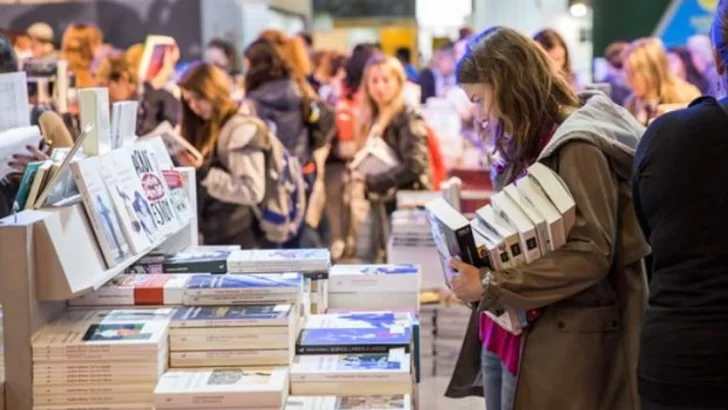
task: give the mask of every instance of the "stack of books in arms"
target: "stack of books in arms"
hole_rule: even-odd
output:
[[[412,353],[412,315],[407,313],[377,312],[357,312],[359,313],[315,315],[309,317],[298,339],[296,349],[297,355],[291,367],[291,395],[307,396],[348,395],[411,395],[413,390]]]
[[[372,311],[378,310],[385,311],[415,312],[419,310],[420,265],[336,265],[331,268],[329,283],[329,313],[341,312]]]
[[[441,289],[446,287],[443,277],[443,273],[436,247],[431,235],[426,211],[419,209],[402,209],[394,212],[391,217],[392,228],[387,250],[387,263],[396,265],[407,264],[414,264],[422,267],[421,281],[420,286],[422,290]]]
[[[65,316],[39,330],[32,339],[33,373],[33,394],[34,410],[48,410],[62,408],[99,408],[115,406],[132,409],[149,409],[153,403],[153,391],[168,363],[167,335],[172,309],[139,310],[108,310],[68,312]]]
[[[575,222],[576,211],[575,203],[565,184],[554,171],[542,164],[536,163],[527,169],[526,175],[491,198],[491,204],[477,210],[475,220],[469,221],[442,199],[431,202],[427,207],[431,223],[432,234],[444,265],[449,258],[457,258],[477,267],[499,270],[530,263],[565,244],[569,233]],[[519,334],[525,324],[525,314],[507,308],[497,314],[486,312],[497,323],[511,333]]]

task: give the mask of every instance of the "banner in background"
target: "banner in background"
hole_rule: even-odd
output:
[[[709,35],[712,21],[719,0],[673,0],[671,4],[666,11],[656,31],[655,35],[661,38],[667,46],[680,45],[685,44],[688,38],[697,34],[702,34]]]

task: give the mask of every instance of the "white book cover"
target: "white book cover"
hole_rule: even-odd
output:
[[[412,401],[410,395],[399,394],[399,395],[361,396],[289,396],[284,410],[359,410],[363,409],[372,410],[412,410]]]
[[[92,157],[83,160],[72,162],[70,166],[74,179],[82,197],[90,221],[95,233],[101,251],[108,266],[113,267],[120,263],[131,255],[130,248],[122,229],[118,214],[100,171],[100,162],[98,157]]]
[[[330,267],[331,257],[327,249],[277,249],[273,250],[242,250],[232,252],[228,260],[228,268],[230,273],[269,273],[292,272],[328,272]]]
[[[399,165],[400,161],[394,150],[380,137],[370,137],[367,141],[362,149],[358,151],[351,163],[350,168],[364,175],[374,175],[384,173]]]
[[[419,292],[421,269],[419,265],[334,265],[329,272],[329,293],[367,293],[390,292]]]
[[[123,101],[112,104],[111,143],[111,150],[127,145],[133,144],[136,138],[136,131],[138,111],[138,101]]]
[[[170,191],[170,197],[174,206],[181,223],[185,224],[195,216],[186,188],[178,172],[175,167],[169,152],[162,137],[148,138],[143,141],[152,151],[162,172],[165,177],[165,181]]]
[[[403,349],[393,349],[386,353],[328,355],[315,355],[297,356],[291,366],[290,373],[290,383],[325,382],[396,382],[411,381],[411,359],[409,354],[405,353]]]
[[[520,238],[515,229],[498,219],[491,205],[488,205],[477,210],[476,213],[478,219],[491,233],[501,238],[505,244],[510,256],[511,266],[517,266],[526,263],[526,259],[520,243]]]
[[[179,134],[173,126],[169,122],[165,121],[148,134],[138,137],[141,140],[151,139],[157,137],[161,137],[170,156],[176,156],[182,153],[188,153],[193,157],[195,162],[201,164],[204,158],[202,154],[192,144]]]
[[[11,129],[29,127],[30,125],[30,106],[28,96],[27,79],[26,72],[0,73],[0,114],[0,132]]]
[[[550,250],[554,250],[564,245],[566,241],[566,234],[561,214],[550,201],[539,185],[529,178],[521,178],[516,183],[519,194],[543,215],[547,224],[549,235]]]
[[[563,217],[564,230],[567,237],[569,232],[575,223],[576,213],[576,206],[573,198],[567,187],[558,174],[543,164],[537,162],[528,168],[528,177],[535,181],[543,190],[551,202]]]
[[[147,305],[151,306],[164,305],[182,305],[183,297],[187,284],[192,276],[187,274],[120,274],[97,290],[69,300],[69,306],[126,306]]]
[[[32,345],[34,357],[38,356],[50,359],[66,357],[70,354],[80,355],[86,353],[93,353],[106,354],[112,357],[114,352],[121,354],[125,353],[129,354],[128,360],[133,360],[132,352],[141,355],[152,354],[155,358],[160,349],[165,349],[168,332],[168,322],[160,320],[140,321],[133,321],[125,322],[112,320],[106,323],[70,322],[65,326],[61,325],[44,328],[33,336]]]
[[[492,243],[487,236],[487,231],[476,218],[471,223],[473,235],[476,245],[481,253],[481,257],[486,255],[489,261],[491,269],[498,270],[504,269],[510,258],[510,257],[504,245],[499,246]]]
[[[136,143],[131,151],[131,159],[145,193],[150,206],[149,211],[151,214],[157,230],[165,236],[175,233],[184,226],[179,219],[173,202],[171,196],[170,190],[165,179],[159,163],[157,162],[155,150],[149,145],[145,143]]]
[[[288,368],[276,368],[270,371],[258,370],[249,371],[238,368],[221,368],[208,370],[171,370],[164,374],[158,383],[154,393],[155,398],[154,403],[157,410],[168,409],[214,409],[219,408],[256,409],[269,408],[273,409],[282,408],[287,398],[288,388]]]
[[[122,229],[133,254],[141,254],[150,249],[155,241],[162,238],[154,235],[151,216],[148,212],[149,204],[146,199],[137,174],[130,159],[129,152],[122,149],[118,149],[99,156],[99,170],[109,192],[110,197],[116,209]]]
[[[172,318],[175,312],[175,308],[165,307],[157,307],[151,306],[137,309],[128,309],[107,307],[91,308],[82,308],[65,311],[55,322],[45,327],[67,328],[77,326],[84,326],[88,324],[109,323],[140,323],[144,324],[151,321],[158,321],[168,324]]]
[[[304,327],[306,329],[370,329],[387,328],[398,333],[404,333],[405,329],[411,329],[413,320],[411,313],[401,312],[390,312],[372,311],[370,312],[362,312],[312,315],[307,318]]]
[[[545,218],[538,209],[534,207],[531,203],[523,198],[515,184],[508,184],[503,190],[521,209],[527,216],[536,229],[541,256],[547,254],[551,249],[550,239],[548,230],[548,226]]]
[[[4,131],[0,130],[0,181],[5,181],[9,174],[17,171],[10,167],[8,164],[14,154],[26,154],[31,155],[27,151],[26,146],[31,146],[38,147],[41,140],[41,130],[36,126],[28,126],[9,129]],[[2,86],[2,82],[0,82],[0,89]],[[3,116],[6,114],[3,112]]]
[[[293,351],[281,349],[282,350],[216,350],[181,352],[170,352],[170,367],[175,368],[225,367],[276,366],[286,366],[290,365]]]
[[[112,149],[110,116],[109,109],[109,97],[107,88],[86,88],[78,90],[78,98],[80,113],[80,118],[81,128],[86,129],[89,125],[93,125],[82,146],[84,153],[89,156],[93,156],[108,152]]]
[[[528,217],[514,201],[504,192],[499,192],[491,197],[491,204],[494,210],[496,216],[516,230],[520,238],[521,246],[523,252],[527,263],[533,262],[541,256],[537,233],[535,227]]]

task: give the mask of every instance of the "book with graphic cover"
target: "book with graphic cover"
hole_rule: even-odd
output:
[[[402,382],[411,383],[411,359],[409,354],[405,353],[403,349],[395,349],[385,353],[345,354],[339,355],[319,355],[297,356],[290,370],[290,383],[327,382],[365,382],[369,381],[386,382]]]
[[[269,371],[257,370],[247,370],[239,368],[218,368],[220,369],[178,370],[171,370],[165,373],[159,381],[154,392],[155,398],[154,402],[156,410],[171,409],[199,409],[234,408],[279,409],[284,406],[288,395],[288,370],[284,368],[275,368]]]
[[[216,295],[273,294],[298,294],[303,289],[303,275],[299,273],[287,273],[283,274],[247,274],[243,275],[239,274],[215,275],[194,275],[188,284],[187,288],[186,295],[191,296]]]
[[[244,250],[232,252],[228,266],[230,273],[268,273],[291,272],[319,272],[328,271],[330,267],[331,257],[327,249],[276,249],[272,250]]]
[[[230,327],[256,327],[265,326],[269,327],[282,326],[290,326],[295,316],[293,305],[284,304],[282,305],[238,306],[204,307],[187,307],[178,309],[170,325],[171,328]]]
[[[412,403],[410,395],[401,394],[399,395],[355,396],[289,396],[286,405],[285,410],[360,410],[364,409],[371,410],[412,410]]]
[[[171,198],[171,193],[157,159],[155,150],[146,142],[137,142],[131,151],[132,162],[139,178],[149,204],[151,213],[158,230],[167,236],[177,232],[183,225],[178,216],[173,202]]]
[[[167,256],[164,260],[163,265],[164,273],[228,273],[229,269],[229,259],[232,252],[225,250],[194,249]]]
[[[109,193],[100,171],[100,157],[92,157],[70,163],[71,171],[81,194],[83,202],[96,236],[100,249],[109,268],[116,266],[132,254],[128,243],[121,226],[118,212]]]
[[[409,353],[412,340],[412,316],[408,313],[378,312],[356,312],[351,313],[316,315],[309,316],[297,342],[296,354],[334,354],[357,353],[386,353],[393,349],[402,348]]]
[[[135,306],[182,305],[183,299],[187,284],[192,275],[158,274],[134,275],[122,274],[114,278],[97,290],[69,300],[69,306]]]
[[[17,212],[24,209],[32,186],[39,169],[44,162],[45,161],[35,161],[28,164],[23,174],[13,205],[13,212]]]
[[[402,292],[419,292],[421,270],[418,265],[335,265],[330,269],[329,292],[333,293]]]
[[[163,140],[161,137],[145,139],[145,143],[153,152],[158,164],[161,169],[170,192],[170,198],[180,221],[184,224],[188,223],[195,215],[188,194],[185,184],[179,172],[177,171]]]
[[[426,205],[432,236],[439,254],[445,275],[446,282],[450,287],[450,274],[452,270],[448,265],[449,259],[454,258],[473,266],[480,267],[488,267],[488,260],[483,258],[477,248],[472,232],[470,221],[461,214],[443,198],[439,198]]]

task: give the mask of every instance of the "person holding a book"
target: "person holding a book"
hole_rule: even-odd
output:
[[[499,189],[520,179],[531,165],[537,161],[556,172],[572,195],[576,207],[575,221],[564,244],[539,258],[502,270],[474,267],[453,259],[450,284],[456,296],[475,307],[454,375],[446,394],[451,398],[485,394],[488,409],[626,410],[639,408],[636,381],[637,348],[645,301],[644,269],[641,260],[650,252],[636,219],[631,196],[631,168],[634,151],[644,128],[624,109],[599,92],[576,94],[564,78],[551,69],[548,55],[536,42],[512,29],[493,27],[472,38],[456,70],[459,84],[478,107],[478,115],[487,126],[505,165],[498,170],[494,185]],[[499,314],[505,309],[522,313],[527,324],[518,337],[494,322],[484,312]],[[484,376],[483,386],[476,385],[479,372]]]
[[[431,186],[430,164],[427,140],[427,129],[425,121],[419,111],[406,104],[404,94],[404,87],[407,80],[403,65],[396,58],[377,53],[372,56],[366,64],[363,81],[364,91],[364,100],[359,109],[360,124],[355,133],[361,160],[353,159],[352,181],[362,183],[371,206],[368,237],[370,244],[357,244],[360,259],[374,261],[382,258],[382,253],[386,246],[390,222],[389,217],[396,208],[395,194],[399,190],[428,190]],[[383,160],[379,165],[367,166],[367,158],[361,159],[362,154]]]
[[[724,325],[728,315],[728,267],[725,258],[728,247],[728,217],[721,205],[728,199],[728,187],[725,182],[728,141],[724,136],[728,124],[728,99],[717,100],[713,97],[703,97],[690,104],[689,108],[667,114],[653,121],[642,138],[635,156],[634,169],[635,203],[640,221],[651,245],[653,259],[649,301],[642,330],[638,371],[640,396],[643,410],[695,409],[728,409],[728,328]],[[723,90],[728,79],[728,1],[722,0],[718,3],[712,27],[714,66],[722,78]]]

